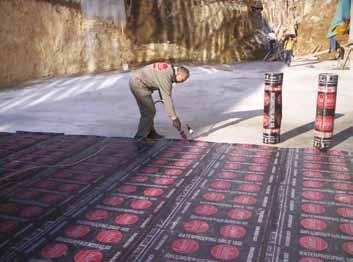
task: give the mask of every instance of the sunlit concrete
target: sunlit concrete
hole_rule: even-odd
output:
[[[278,62],[267,63],[255,62],[249,63],[228,65],[189,66],[192,78],[186,83],[175,86],[173,93],[176,109],[183,123],[188,123],[195,131],[193,138],[206,141],[262,144],[263,80],[264,72],[284,72],[283,102],[282,143],[278,146],[287,147],[311,147],[313,138],[313,123],[315,116],[318,73],[329,72],[339,74],[339,83],[337,103],[334,148],[353,151],[353,74],[349,71],[334,70],[335,62],[312,64],[307,62],[295,63],[289,68]],[[38,83],[29,84],[25,87],[18,87],[0,91],[0,131],[13,132],[19,130],[49,132],[61,132],[69,134],[81,134],[132,137],[137,126],[139,115],[135,101],[128,88],[128,80],[132,73],[111,72],[103,74],[77,77],[56,78]],[[157,104],[156,128],[161,133],[171,138],[177,138],[178,134],[172,126],[163,109],[163,105]]]

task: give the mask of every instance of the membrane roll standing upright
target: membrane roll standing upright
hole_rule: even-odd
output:
[[[263,143],[268,144],[275,144],[280,142],[280,132],[282,116],[282,91],[283,77],[283,73],[266,73],[265,76],[264,102],[263,131]]]
[[[333,135],[334,127],[335,112],[337,91],[338,79],[338,75],[325,73],[319,75],[319,83],[317,99],[317,104],[315,124],[314,139],[313,146],[321,150],[328,149],[331,145]]]

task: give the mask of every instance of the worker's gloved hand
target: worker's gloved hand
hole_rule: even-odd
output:
[[[181,128],[181,123],[179,119],[180,118],[177,118],[173,120],[173,126],[178,130],[182,129]]]

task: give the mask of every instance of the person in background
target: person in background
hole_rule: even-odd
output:
[[[269,45],[270,51],[270,53],[274,53],[276,44],[276,36],[274,32],[275,31],[270,31],[272,32],[268,33],[267,37]]]
[[[159,139],[164,137],[157,133],[154,127],[154,119],[156,112],[155,105],[152,96],[153,91],[159,90],[162,99],[164,104],[165,110],[172,121],[173,126],[179,131],[181,130],[181,123],[176,113],[172,98],[172,93],[173,83],[182,83],[188,79],[190,74],[188,69],[184,67],[177,67],[171,64],[161,62],[148,65],[134,72],[129,82],[130,89],[136,100],[140,113],[140,119],[137,131],[135,137],[136,138],[145,142],[149,142],[154,139]]]
[[[283,45],[284,53],[284,61],[287,66],[290,66],[292,61],[294,46],[296,42],[296,38],[292,35],[290,35],[285,37]]]

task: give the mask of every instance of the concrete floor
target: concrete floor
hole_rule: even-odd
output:
[[[281,147],[311,147],[313,138],[313,122],[315,117],[318,74],[328,72],[339,74],[339,85],[336,112],[334,148],[353,152],[353,71],[334,70],[334,62],[311,64],[307,62],[295,63],[289,69],[278,62],[266,63],[259,62],[230,65],[189,66],[191,77],[188,82],[175,86],[173,93],[176,109],[183,123],[188,123],[195,131],[193,139],[218,142],[262,144],[263,87],[264,72],[284,72],[282,138]],[[82,134],[130,137],[134,135],[139,117],[138,109],[128,87],[128,80],[131,73],[110,72],[104,74],[56,78],[15,88],[0,91],[0,132],[14,132],[19,130],[49,132],[62,132],[68,134]],[[161,104],[157,104],[157,113],[155,125],[159,132],[171,138],[179,137],[165,113]]]

